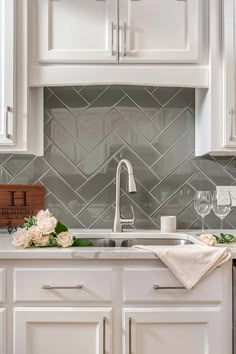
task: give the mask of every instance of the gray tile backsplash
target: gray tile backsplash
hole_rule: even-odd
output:
[[[115,190],[115,174],[118,161],[123,158],[129,159],[133,165],[138,193],[133,195],[126,194],[126,174],[123,169],[121,179],[121,211],[124,216],[131,216],[130,204],[134,208],[136,219],[134,228],[154,229],[159,227],[160,215],[176,215],[179,228],[191,229],[202,227],[193,207],[194,190],[214,190],[217,185],[236,185],[236,157],[206,157],[194,158],[194,90],[182,88],[123,86],[110,86],[98,85],[93,86],[59,87],[45,88],[44,100],[45,116],[45,157],[35,157],[31,155],[0,155],[0,183],[42,183],[46,190],[46,206],[70,227],[77,228],[111,228],[114,216]],[[206,223],[209,228],[219,227],[219,220],[211,213],[206,219]],[[228,228],[236,228],[235,210],[233,210],[224,224]]]

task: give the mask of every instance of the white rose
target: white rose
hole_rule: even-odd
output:
[[[34,241],[34,245],[37,247],[44,247],[49,246],[50,235],[49,237],[49,235],[45,235],[41,234],[36,238],[38,239]]]
[[[57,224],[57,220],[53,217],[47,217],[38,222],[38,227],[39,231],[43,234],[49,234],[56,231],[55,230]]]
[[[32,242],[35,242],[33,243],[37,242],[37,240],[41,237],[42,233],[39,229],[38,226],[31,226],[28,230],[29,233],[31,237]]]
[[[215,237],[211,234],[202,234],[201,236],[200,234],[199,240],[209,246],[215,246],[217,243],[217,241]]]
[[[29,247],[31,239],[30,233],[25,229],[20,229],[16,231],[13,236],[14,238],[12,243],[16,246],[16,248],[20,249],[24,249],[28,247]]]
[[[44,211],[44,210],[39,211],[37,214],[36,218],[38,222],[39,222],[45,218],[50,217],[52,216],[49,210],[48,209]]]
[[[73,237],[71,233],[67,231],[68,232],[61,232],[61,233],[57,235],[57,241],[58,245],[64,248],[72,246],[73,242]]]

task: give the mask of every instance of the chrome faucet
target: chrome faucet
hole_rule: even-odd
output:
[[[123,219],[121,218],[120,209],[120,177],[121,173],[122,165],[125,165],[127,169],[128,177],[128,193],[135,193],[137,192],[136,185],[134,178],[132,165],[131,165],[130,161],[126,160],[127,159],[122,159],[118,164],[116,174],[116,198],[115,215],[113,227],[113,232],[122,232],[123,230],[123,225],[130,225],[134,224],[135,217],[134,212],[132,205],[131,206],[132,213],[133,215],[132,219]]]

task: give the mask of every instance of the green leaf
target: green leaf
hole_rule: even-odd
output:
[[[220,236],[218,236],[214,235],[214,238],[215,236],[218,244],[222,244],[226,243],[227,244],[235,241],[236,239],[234,235],[230,234],[228,234],[220,233]]]
[[[91,241],[83,239],[76,239],[75,237],[72,247],[92,247],[93,245],[93,243]]]
[[[59,220],[55,229],[55,232],[58,234],[62,233],[60,232],[65,232],[69,230],[67,228],[63,223],[62,224]]]

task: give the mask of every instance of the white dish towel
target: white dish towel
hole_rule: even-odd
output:
[[[177,278],[181,282],[185,288],[189,290],[193,288],[198,282],[206,276],[217,267],[221,265],[230,259],[231,255],[227,248],[228,247],[214,247],[202,245],[193,245],[171,246],[148,246],[136,245],[135,248],[143,249],[151,251],[160,259]]]

